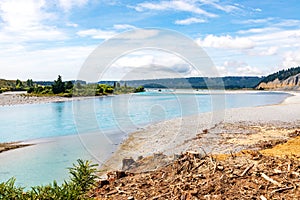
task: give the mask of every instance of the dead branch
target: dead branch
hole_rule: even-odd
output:
[[[261,172],[261,177],[270,182],[276,185],[281,186],[283,185],[281,184],[268,176],[266,174],[262,173]]]
[[[272,191],[271,194],[278,192],[279,192],[279,193],[287,190],[294,189],[294,186],[289,187],[281,188],[280,188]]]
[[[253,163],[247,167],[240,176],[242,177],[255,165]]]

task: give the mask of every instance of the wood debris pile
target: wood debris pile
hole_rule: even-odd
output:
[[[100,181],[97,186],[91,193],[91,197],[98,199],[161,199],[176,199],[180,200],[187,199],[259,199],[263,200],[268,199],[296,199],[300,198],[300,161],[294,160],[295,159],[271,157],[262,155],[258,152],[250,151],[245,152],[240,155],[218,156],[201,155],[195,152],[187,152],[183,154],[175,161],[156,170],[147,172],[137,173],[131,173],[122,171],[112,172],[108,173],[108,179]]]

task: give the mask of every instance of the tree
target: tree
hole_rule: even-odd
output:
[[[135,89],[135,93],[144,92],[145,90],[146,89],[142,86],[140,86]]]
[[[16,89],[21,89],[23,87],[23,83],[18,79],[16,81]]]
[[[54,94],[57,94],[65,92],[65,84],[66,83],[62,82],[62,78],[59,74],[58,77],[58,79],[56,80],[54,80],[54,82],[52,86],[52,90]]]
[[[34,86],[33,81],[32,79],[29,79],[26,81],[27,87],[33,87]]]
[[[67,89],[72,89],[74,85],[73,85],[72,81],[68,81],[67,83],[66,81],[65,88],[65,89],[69,90]]]

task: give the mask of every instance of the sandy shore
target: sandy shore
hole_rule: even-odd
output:
[[[235,152],[244,149],[255,148],[255,144],[265,141],[276,140],[288,140],[290,133],[300,128],[300,93],[293,92],[291,97],[289,97],[280,104],[274,105],[256,107],[228,109],[228,110],[211,113],[205,113],[197,115],[160,122],[156,124],[151,125],[144,129],[133,133],[129,135],[127,140],[122,143],[119,148],[109,160],[103,166],[103,170],[114,170],[122,168],[122,159],[131,157],[136,160],[140,156],[148,156],[157,153],[162,153],[170,156],[176,154],[187,151],[195,151],[209,153],[226,153]]]

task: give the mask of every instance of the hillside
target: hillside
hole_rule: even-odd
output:
[[[208,87],[211,89],[223,89],[221,88],[231,89],[255,88],[262,79],[259,77],[245,77],[230,76],[226,77],[201,77],[179,78],[173,78],[141,80],[120,81],[120,85],[125,85],[132,87],[144,86],[146,88],[171,88],[184,89],[188,88],[201,89],[207,89]],[[114,81],[102,81],[98,83],[114,85]]]
[[[15,88],[16,84],[16,80],[10,80],[0,79],[0,93],[3,93],[1,92],[12,90],[10,89]]]
[[[274,89],[293,90],[299,90],[300,88],[300,80],[299,82],[300,74],[300,67],[296,67],[298,68],[291,68],[286,70],[282,70],[278,72],[272,74],[264,78],[263,79],[257,86],[256,88],[259,89]]]
[[[0,79],[0,88],[10,88],[15,86],[16,80],[10,80]]]

